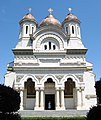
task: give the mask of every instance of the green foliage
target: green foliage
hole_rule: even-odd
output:
[[[34,118],[31,117],[29,118],[22,118],[22,120],[86,120],[86,118],[84,117],[32,117]]]
[[[96,94],[98,98],[98,104],[101,104],[101,79],[100,81],[96,81],[95,86],[96,90]]]
[[[18,92],[13,89],[9,87],[3,86],[5,85],[0,85],[0,120],[21,120],[21,119],[20,115],[15,111],[18,111],[20,107],[20,96]]]
[[[11,113],[9,112],[15,112],[19,110],[20,106],[20,96],[18,92],[13,89],[9,87],[3,86],[5,85],[0,85],[0,111],[4,113],[7,112]]]
[[[0,120],[21,120],[21,118],[19,114],[17,113],[9,113],[11,114],[4,113],[0,113]]]
[[[101,120],[101,106],[95,106],[93,107],[89,110],[89,111],[87,115],[87,120]]]

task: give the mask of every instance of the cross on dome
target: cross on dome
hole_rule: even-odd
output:
[[[52,15],[53,9],[52,8],[48,8],[50,9],[48,10],[50,15]]]
[[[68,8],[69,13],[72,13],[72,8]]]
[[[32,8],[29,8],[28,11],[30,14],[32,12]]]

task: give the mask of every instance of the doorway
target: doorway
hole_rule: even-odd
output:
[[[45,110],[55,110],[55,94],[46,94],[45,97]]]

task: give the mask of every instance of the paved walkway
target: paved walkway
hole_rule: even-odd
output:
[[[19,111],[20,115],[23,117],[75,117],[82,116],[86,116],[86,115],[88,111],[86,110],[71,110],[57,111],[53,110],[49,111],[50,110],[38,111],[29,110],[25,110],[23,111]]]

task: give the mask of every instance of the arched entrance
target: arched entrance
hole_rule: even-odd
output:
[[[34,109],[35,103],[36,94],[35,87],[35,82],[33,82],[31,78],[28,78],[26,82],[24,84],[25,94],[24,98],[25,97],[24,101],[25,100],[24,102],[25,106],[24,108],[29,110],[30,109]]]
[[[64,92],[65,104],[66,109],[70,109],[70,108],[74,109],[75,107],[75,82],[70,78],[69,77],[65,83],[65,88]]]
[[[45,89],[45,110],[55,110],[55,82],[53,82],[52,78],[48,78],[46,82],[44,83]]]

